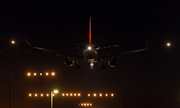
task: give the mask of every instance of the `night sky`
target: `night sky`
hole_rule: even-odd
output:
[[[56,76],[52,77],[47,77],[43,76],[43,93],[48,93],[54,89],[58,89],[60,93],[55,98],[55,108],[79,108],[78,104],[82,102],[92,102],[95,108],[97,104],[99,108],[120,108],[121,98],[124,108],[180,108],[180,87],[179,48],[178,42],[180,38],[180,13],[179,3],[163,2],[145,2],[121,1],[117,2],[109,1],[87,1],[82,2],[78,1],[56,2],[46,1],[32,2],[0,2],[0,51],[4,51],[0,55],[0,108],[8,108],[9,61],[9,52],[12,51],[12,101],[12,108],[21,108],[21,95],[23,98],[23,108],[39,108],[40,105],[39,100],[42,98],[28,97],[28,93],[40,93],[40,77],[27,77],[27,72],[56,72]],[[28,45],[23,39],[27,39],[32,45],[45,48],[59,51],[63,53],[82,55],[82,50],[76,49],[60,45],[63,44],[78,44],[84,46],[88,44],[89,17],[91,17],[92,27],[92,43],[96,46],[100,46],[118,44],[120,47],[99,50],[98,54],[100,56],[145,48],[147,39],[149,36],[149,48],[160,45],[164,45],[168,42],[171,42],[171,47],[152,51],[136,55],[127,56],[122,58],[118,58],[118,64],[115,68],[111,68],[107,63],[107,70],[101,70],[101,63],[96,63],[93,71],[89,70],[89,63],[81,63],[81,69],[76,71],[75,66],[69,67],[64,64],[64,57],[58,57],[52,54],[48,54],[38,51],[19,46],[14,46],[9,43],[13,39],[19,44]],[[87,93],[114,93],[114,97],[91,98],[87,98]],[[61,97],[61,93],[81,93],[82,97]],[[45,103],[44,108],[50,107],[50,98],[44,98]],[[150,31],[148,34],[148,28]]]

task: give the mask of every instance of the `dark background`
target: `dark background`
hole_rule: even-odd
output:
[[[98,102],[98,108],[120,108],[120,102],[122,98],[123,108],[180,108],[180,99],[179,58],[179,54],[180,16],[179,12],[180,10],[178,2],[158,1],[143,2],[133,1],[120,1],[116,2],[110,1],[61,1],[57,2],[47,1],[31,1],[21,2],[17,1],[11,2],[6,1],[0,3],[0,50],[4,52],[0,54],[0,108],[8,108],[8,97],[9,63],[9,52],[12,51],[12,94],[12,108],[21,108],[21,96],[23,96],[23,108],[38,108],[38,102],[40,98],[28,97],[28,93],[40,93],[40,77],[27,77],[27,72],[48,72],[55,71],[57,76],[51,77],[47,77],[43,76],[43,92],[47,93],[57,88],[60,93],[55,99],[55,107],[74,108],[79,107],[78,104],[82,102],[92,102],[95,108]],[[60,45],[64,43],[69,44],[77,44],[84,45],[88,44],[89,16],[92,20],[92,43],[96,46],[104,45],[119,44],[119,48],[105,49],[98,51],[99,55],[104,55],[145,48],[147,39],[149,37],[149,48],[160,45],[164,45],[168,42],[171,42],[171,47],[141,54],[118,58],[119,64],[114,68],[107,66],[107,70],[100,70],[101,63],[96,63],[93,71],[89,70],[89,63],[81,63],[81,69],[77,71],[74,67],[69,67],[63,64],[65,58],[61,57],[56,57],[56,55],[47,54],[18,46],[14,46],[9,43],[12,39],[19,43],[27,45],[23,39],[27,39],[32,45],[42,47],[59,51],[63,53],[82,55],[82,51]],[[115,97],[101,98],[87,98],[87,93],[114,93]],[[82,96],[78,98],[72,97],[60,97],[61,93],[67,93],[76,93],[80,92]],[[45,98],[45,103],[48,108],[50,103],[49,98]],[[25,53],[27,49],[29,52]],[[150,31],[148,34],[148,28]]]

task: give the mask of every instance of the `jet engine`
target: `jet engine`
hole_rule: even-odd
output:
[[[110,61],[108,61],[108,63],[110,66],[111,67],[115,67],[118,63],[117,59],[114,57],[110,59],[112,60]]]
[[[69,66],[73,66],[74,62],[74,61],[71,60],[70,57],[67,57],[64,62],[65,65]]]

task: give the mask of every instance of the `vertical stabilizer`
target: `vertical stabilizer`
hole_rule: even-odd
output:
[[[91,17],[89,17],[89,44],[91,44]]]

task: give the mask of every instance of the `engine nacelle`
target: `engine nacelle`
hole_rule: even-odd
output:
[[[64,62],[65,65],[69,66],[73,66],[74,62],[75,61],[70,60],[70,57],[67,57]]]
[[[118,63],[117,59],[114,57],[110,59],[112,60],[110,61],[108,61],[108,63],[110,66],[111,67],[115,67]]]

